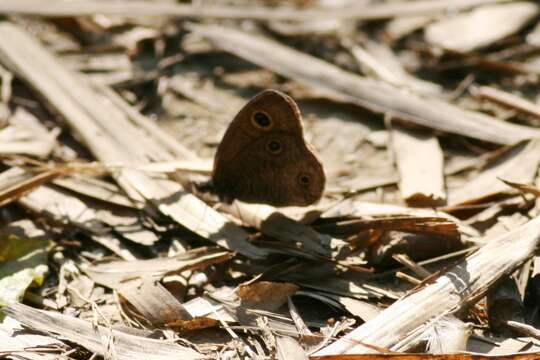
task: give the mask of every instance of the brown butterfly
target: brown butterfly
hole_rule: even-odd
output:
[[[228,128],[217,150],[215,158],[211,183],[214,191],[224,199],[236,199],[251,203],[264,203],[275,206],[307,206],[319,200],[324,190],[325,178],[323,167],[311,145],[305,141],[299,108],[292,98],[276,90],[266,90],[255,96],[240,110]]]

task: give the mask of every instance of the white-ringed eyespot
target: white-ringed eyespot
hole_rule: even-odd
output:
[[[260,111],[254,111],[251,118],[253,125],[260,129],[266,130],[272,127],[272,119],[266,112]]]

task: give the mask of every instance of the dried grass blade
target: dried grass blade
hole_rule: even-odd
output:
[[[321,90],[330,96],[357,104],[376,112],[385,113],[426,127],[500,144],[512,144],[522,140],[540,136],[540,130],[530,127],[510,124],[493,117],[476,112],[465,110],[446,101],[426,96],[422,97],[408,91],[396,88],[385,83],[353,74],[324,61],[263,37],[255,36],[227,27],[207,25],[193,25],[191,31],[210,40],[218,47],[235,55],[287,77]]]
[[[190,348],[169,342],[133,335],[99,325],[94,326],[91,322],[54,312],[40,310],[18,303],[2,310],[7,315],[14,318],[26,326],[52,335],[58,338],[65,339],[78,344],[99,355],[104,356],[108,352],[101,340],[113,337],[116,359],[121,360],[167,360],[176,358],[189,360],[206,358],[203,355]]]
[[[416,131],[414,132],[400,126],[392,126],[391,136],[394,155],[397,166],[400,176],[399,188],[403,199],[411,206],[425,207],[443,205],[446,201],[446,196],[443,171],[444,167],[444,155],[436,136],[431,134],[426,134]]]
[[[173,155],[169,153],[151,136],[141,128],[128,121],[128,116],[120,109],[116,107],[102,94],[97,93],[80,75],[67,70],[59,60],[33,38],[13,24],[2,22],[0,26],[0,38],[4,39],[0,44],[0,61],[37,91],[50,107],[60,114],[89,149],[103,163],[141,163],[158,157],[160,161],[173,159]],[[118,172],[114,177],[118,183],[131,198],[140,201],[149,201],[165,215],[199,235],[219,245],[235,251],[251,258],[261,258],[266,256],[267,252],[252,245],[247,232],[229,221],[192,194],[185,191],[179,183],[163,178],[151,177],[139,171],[126,169]]]
[[[505,154],[491,167],[485,170],[472,180],[468,182],[462,187],[449,194],[449,203],[452,205],[477,202],[489,196],[508,191],[508,187],[499,179],[502,178],[508,181],[519,183],[530,183],[532,182],[540,164],[540,139],[535,139],[528,143],[520,144]]]
[[[394,303],[373,320],[367,322],[339,340],[318,352],[316,356],[340,354],[363,354],[373,352],[363,346],[357,344],[362,342],[401,351],[405,351],[410,343],[403,340],[412,332],[420,332],[430,321],[445,313],[452,313],[478,299],[502,276],[510,273],[532,256],[540,241],[540,217],[537,217],[515,230],[489,240],[486,245],[439,277],[434,279],[432,283]]]
[[[28,179],[22,181],[5,189],[0,191],[0,207],[4,206],[8,204],[17,200],[30,192],[36,188],[50,181],[60,175],[62,173],[55,171],[45,171],[34,176]]]
[[[35,15],[47,17],[62,17],[95,15],[142,16],[146,17],[150,16],[192,18],[243,19],[252,19],[264,21],[283,20],[305,21],[319,19],[384,19],[399,16],[408,16],[424,14],[435,14],[463,10],[486,4],[505,2],[509,0],[435,0],[413,1],[386,4],[354,5],[336,9],[295,10],[288,8],[284,9],[263,7],[204,6],[196,6],[181,4],[159,3],[151,3],[140,1],[117,1],[113,2],[93,1],[73,1],[67,2],[44,0],[37,0],[20,2],[19,0],[3,0],[0,4],[0,14],[19,15]]]

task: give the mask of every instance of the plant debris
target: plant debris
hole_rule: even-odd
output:
[[[206,1],[0,0],[0,358],[15,359],[371,359],[490,359],[523,360],[540,359],[540,175],[540,89],[539,5],[532,1],[484,0],[339,0],[224,0]],[[316,148],[327,177],[323,199],[306,207],[281,207],[221,199],[203,188],[212,177],[212,158],[233,117],[254,95],[270,88],[293,97],[301,110],[305,140]],[[241,177],[254,178],[241,164],[234,167]],[[258,121],[273,123],[262,111]]]

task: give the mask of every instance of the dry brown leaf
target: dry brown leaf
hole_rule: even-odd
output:
[[[274,311],[287,302],[287,298],[292,295],[298,290],[298,286],[290,283],[275,283],[264,281],[263,281],[241,286],[235,291],[241,300],[243,305],[247,307],[267,310],[270,311]]]

